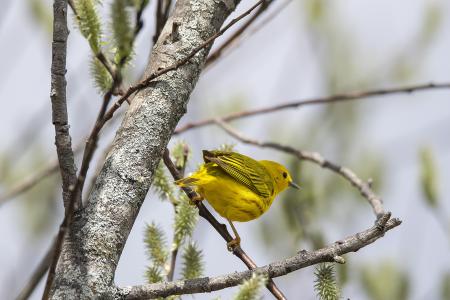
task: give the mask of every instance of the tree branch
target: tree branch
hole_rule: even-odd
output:
[[[310,105],[325,104],[370,98],[378,96],[383,96],[397,94],[411,93],[421,91],[440,89],[450,89],[450,82],[444,83],[429,83],[390,88],[346,93],[331,95],[332,96],[314,98],[301,100],[296,100],[278,105],[237,112],[224,116],[220,117],[220,119],[226,122],[251,116],[270,113],[286,109],[298,108],[298,107]],[[201,127],[215,123],[216,118],[208,118],[204,120],[188,123],[175,130],[174,134],[178,134],[193,128]]]
[[[351,252],[355,252],[362,248],[371,244],[383,236],[388,231],[400,225],[401,221],[395,218],[390,219],[391,213],[385,213],[379,218],[374,226],[370,228],[338,241],[326,247],[313,251],[301,250],[295,256],[252,270],[240,272],[236,272],[211,278],[207,277],[190,280],[160,283],[129,287],[122,288],[121,293],[126,300],[165,297],[172,295],[176,295],[211,292],[238,285],[244,280],[249,279],[254,272],[265,275],[269,278],[283,276],[297,270],[316,264],[324,262],[343,262],[341,255]]]
[[[76,181],[76,170],[69,131],[66,98],[66,82],[65,78],[66,68],[66,58],[67,40],[69,32],[67,26],[67,0],[55,0],[53,6],[53,13],[54,17],[53,22],[52,61],[51,68],[51,87],[52,117],[56,135],[55,141],[62,180],[63,198],[66,214],[70,213],[74,207],[81,206],[80,198],[73,197],[74,186]],[[44,293],[44,300],[48,297],[50,285],[46,285]],[[47,282],[51,284],[54,274],[50,273]]]
[[[52,55],[51,72],[51,91],[50,95],[52,106],[52,119],[55,130],[55,142],[62,180],[62,184],[64,205],[67,209],[69,203],[70,195],[69,187],[76,182],[76,169],[69,130],[66,97],[66,81],[65,77],[66,69],[66,55],[68,31],[67,26],[67,0],[55,0],[53,7],[54,16],[53,29]]]
[[[375,194],[368,183],[360,179],[353,171],[348,168],[340,166],[337,164],[325,159],[320,153],[298,150],[293,147],[272,142],[262,142],[254,139],[250,139],[228,125],[220,119],[216,119],[215,122],[231,136],[246,144],[250,144],[264,148],[272,148],[295,156],[301,160],[306,160],[317,164],[323,168],[331,170],[344,178],[351,183],[354,187],[358,189],[362,196],[367,199],[373,210],[373,211],[378,219],[385,214],[381,198]]]
[[[229,54],[240,46],[244,40],[248,40],[249,38],[260,30],[266,25],[282,11],[287,5],[293,1],[291,0],[287,0],[283,2],[283,3],[273,10],[273,12],[264,19],[253,28],[245,35],[241,33],[236,37],[227,45],[220,50],[220,52],[216,51],[210,55],[210,57],[205,65],[205,71],[212,67],[212,66],[219,61],[213,56],[219,56],[216,58],[223,58],[225,54]],[[273,1],[269,2],[272,3]]]
[[[182,187],[182,189],[191,200],[197,207],[199,211],[199,215],[208,221],[224,239],[227,243],[232,241],[232,237],[228,231],[226,225],[219,223],[215,217],[208,210],[201,201],[197,201],[193,200],[199,198],[196,192],[192,189],[188,187]],[[247,267],[251,270],[257,268],[257,266],[254,262],[238,244],[232,249],[232,253],[245,263]],[[166,166],[175,180],[183,179],[182,177],[173,163],[170,158],[169,151],[166,149],[163,156],[163,159]],[[269,279],[267,285],[268,290],[274,295],[276,299],[286,299],[286,298],[281,291],[275,284],[272,279]]]
[[[206,68],[222,56],[222,52],[229,48],[237,38],[239,38],[246,29],[255,22],[262,13],[267,10],[267,9],[273,2],[273,0],[265,0],[259,8],[245,23],[241,25],[239,29],[234,32],[223,44],[212,53],[210,55],[207,60],[205,64],[205,68]]]

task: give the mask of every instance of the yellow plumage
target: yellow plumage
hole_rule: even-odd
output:
[[[195,172],[188,177],[182,179],[175,182],[180,186],[192,186],[202,198],[206,199],[215,210],[223,217],[230,221],[230,224],[237,235],[231,221],[246,222],[257,218],[268,210],[276,196],[290,185],[297,187],[292,181],[292,179],[285,167],[275,162],[265,160],[257,161],[249,157],[235,152],[215,151],[203,151],[205,163]]]

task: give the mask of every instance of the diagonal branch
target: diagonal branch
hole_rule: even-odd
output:
[[[309,105],[325,104],[371,98],[378,96],[382,96],[398,94],[406,94],[421,91],[441,89],[450,89],[450,82],[446,82],[442,83],[428,83],[390,88],[369,90],[337,94],[325,97],[321,97],[308,99],[291,101],[283,104],[271,106],[263,108],[259,108],[251,110],[241,111],[220,117],[225,122],[257,115],[270,113],[282,110],[296,108]],[[177,129],[174,134],[178,134],[193,128],[201,127],[215,123],[216,118],[208,118],[203,120],[185,124]]]
[[[253,145],[264,148],[272,148],[295,156],[301,160],[306,160],[315,163],[322,167],[330,170],[338,174],[351,183],[354,187],[358,189],[362,196],[367,199],[373,210],[373,211],[378,219],[385,213],[382,200],[379,196],[374,193],[369,184],[361,179],[350,169],[329,161],[320,154],[316,152],[313,152],[298,150],[290,146],[280,144],[271,142],[263,142],[253,139],[247,137],[230,126],[220,119],[216,119],[215,122],[230,135],[235,138],[244,143]]]
[[[224,239],[228,243],[233,239],[229,232],[224,224],[219,223],[215,217],[208,210],[201,201],[196,201],[193,199],[198,199],[199,197],[195,191],[188,187],[183,187],[182,189],[186,194],[193,202],[197,207],[199,211],[199,215],[201,216],[209,222]],[[245,252],[238,244],[232,249],[232,253],[238,257],[242,261],[243,261],[250,270],[257,268],[257,266],[249,256]],[[163,160],[166,166],[175,180],[178,180],[182,178],[181,174],[173,163],[170,158],[169,151],[166,149],[163,156]],[[268,290],[278,299],[286,299],[282,292],[270,278],[267,285]]]
[[[318,250],[312,251],[302,250],[292,257],[261,267],[252,270],[240,272],[236,272],[211,278],[207,277],[190,280],[160,283],[122,288],[121,293],[126,300],[165,297],[172,295],[177,295],[209,292],[235,286],[250,278],[253,272],[265,275],[270,278],[283,276],[297,270],[316,264],[324,262],[336,262],[343,263],[344,259],[340,256],[348,253],[355,252],[371,244],[383,236],[388,231],[400,225],[401,221],[395,218],[391,219],[391,213],[385,213],[379,218],[374,226],[366,230],[357,233]]]

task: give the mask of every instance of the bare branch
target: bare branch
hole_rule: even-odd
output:
[[[199,195],[195,191],[188,187],[183,187],[182,189],[191,200],[197,207],[199,211],[199,215],[208,221],[224,239],[228,243],[233,239],[229,232],[224,224],[219,223],[215,217],[208,210],[201,201],[196,201],[193,199],[198,199]],[[247,267],[252,270],[258,267],[254,262],[238,244],[232,249],[232,253],[245,263]],[[166,149],[163,156],[163,159],[166,166],[175,180],[183,178],[173,163],[170,158],[169,151]],[[278,299],[286,299],[282,292],[275,284],[272,279],[269,279],[267,285],[268,290]]]
[[[210,55],[207,60],[205,64],[205,68],[207,67],[221,57],[222,52],[229,48],[237,38],[239,38],[246,29],[255,22],[262,13],[267,10],[267,9],[273,2],[273,0],[266,0],[254,14],[243,24],[217,49],[212,53]]]
[[[76,206],[81,206],[80,199],[73,196],[73,190],[76,180],[76,170],[69,131],[66,97],[66,81],[65,77],[66,69],[66,58],[67,40],[69,32],[67,26],[67,0],[55,0],[53,6],[53,15],[54,13],[53,26],[52,59],[51,72],[51,89],[52,115],[53,123],[55,127],[55,141],[62,180],[63,198],[66,214],[72,210]],[[50,273],[46,285],[43,298],[47,299],[54,276],[55,275]]]
[[[249,37],[250,37],[259,31],[263,28],[281,12],[286,7],[293,1],[291,0],[286,0],[280,5],[276,8],[263,20],[252,28],[241,33],[225,46],[225,43],[217,50],[212,54],[210,56],[204,68],[204,72],[209,69],[218,62],[218,58],[223,58],[225,55],[230,53],[241,45],[244,40],[247,41]],[[245,32],[248,32],[245,34],[241,34]],[[273,2],[272,0],[269,4]]]
[[[316,152],[313,152],[298,150],[290,146],[280,144],[271,142],[262,142],[254,139],[250,139],[228,125],[220,119],[216,119],[216,123],[230,135],[244,143],[250,144],[264,148],[272,148],[295,156],[301,160],[306,160],[317,164],[323,168],[329,169],[345,178],[348,181],[356,188],[357,188],[363,197],[367,199],[373,210],[377,218],[378,218],[385,214],[381,198],[375,194],[368,183],[360,179],[353,171],[348,168],[340,166],[337,164],[326,160],[323,156]]]
[[[166,277],[168,282],[169,281],[173,281],[174,274],[175,270],[176,261],[178,253],[178,248],[176,248],[171,250],[171,255],[169,269]]]
[[[226,122],[233,120],[257,115],[270,113],[286,109],[297,108],[302,106],[311,105],[324,104],[362,99],[388,95],[411,93],[420,91],[442,89],[450,89],[450,83],[426,83],[424,84],[420,84],[400,87],[392,88],[380,89],[365,91],[353,92],[331,95],[331,96],[291,101],[283,104],[237,112],[224,116],[220,117],[220,119]],[[188,123],[175,130],[174,134],[178,134],[188,130],[194,128],[210,125],[215,123],[216,118],[210,118],[199,121]]]
[[[53,8],[54,14],[53,33],[52,52],[51,75],[51,91],[50,95],[52,106],[52,119],[55,129],[55,142],[62,180],[62,184],[64,205],[67,209],[69,203],[70,195],[69,187],[75,184],[76,178],[76,169],[69,130],[66,97],[66,81],[65,77],[66,69],[66,55],[68,31],[67,26],[67,1],[59,0],[54,2]]]
[[[370,228],[338,241],[326,247],[313,251],[301,250],[295,256],[261,267],[252,270],[240,272],[236,272],[211,278],[207,277],[190,280],[172,282],[168,282],[123,288],[120,290],[126,300],[136,299],[142,299],[162,297],[166,297],[170,295],[176,295],[211,292],[238,285],[243,281],[251,277],[252,273],[256,273],[264,275],[271,278],[283,276],[292,272],[318,263],[327,262],[342,261],[341,255],[351,252],[355,252],[371,244],[383,236],[388,231],[400,225],[401,221],[395,218],[390,219],[391,213],[385,213],[379,218],[374,226]]]

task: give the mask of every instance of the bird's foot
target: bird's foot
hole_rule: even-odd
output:
[[[195,194],[191,199],[190,197],[190,202],[193,206],[194,205],[198,202],[200,202],[204,200],[204,199],[201,195],[197,194]]]
[[[227,249],[231,252],[233,252],[235,248],[240,247],[240,244],[241,240],[239,236],[235,238],[234,239],[227,243]]]

